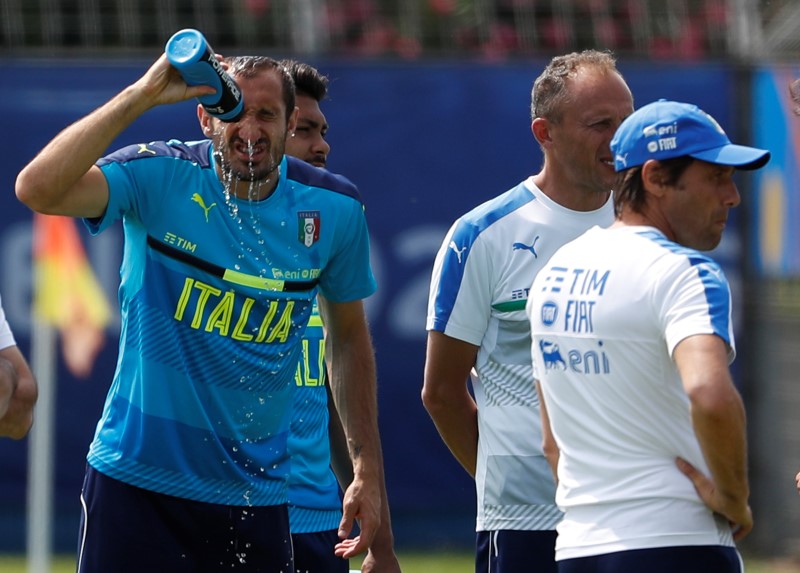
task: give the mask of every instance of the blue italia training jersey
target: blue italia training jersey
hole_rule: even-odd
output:
[[[262,201],[242,200],[228,194],[216,174],[211,141],[185,143],[174,141],[129,146],[98,161],[110,187],[109,203],[104,217],[86,222],[94,234],[122,218],[125,240],[119,295],[122,320],[118,364],[88,456],[89,464],[111,477],[142,488],[198,501],[231,505],[271,505],[285,502],[288,461],[286,444],[300,344],[317,291],[336,303],[362,299],[374,291],[375,283],[370,270],[368,237],[362,206],[355,187],[345,179],[288,157],[282,160],[276,191]]]
[[[292,533],[308,533],[337,529],[342,516],[339,486],[331,467],[327,381],[324,357],[324,330],[316,303],[314,303],[311,317],[302,342],[302,355],[295,374],[294,406],[288,445],[291,462],[288,491],[290,528]]]

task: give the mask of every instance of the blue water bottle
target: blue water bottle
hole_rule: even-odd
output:
[[[197,98],[207,112],[223,121],[230,122],[237,121],[243,112],[243,101],[240,88],[229,74],[223,69],[202,33],[194,29],[184,29],[177,32],[168,40],[165,50],[168,60],[180,73],[187,85],[205,85],[213,87],[217,90],[214,94],[204,95]]]

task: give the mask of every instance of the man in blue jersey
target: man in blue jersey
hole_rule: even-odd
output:
[[[614,571],[741,573],[742,564],[733,542],[747,535],[753,525],[748,493],[745,411],[728,368],[735,355],[729,285],[720,267],[702,252],[718,246],[730,211],[741,201],[733,177],[736,169],[757,170],[769,160],[769,151],[732,144],[717,122],[694,105],[662,100],[643,106],[623,122],[611,143],[618,177],[614,199],[616,222],[609,228],[593,228],[555,253],[533,283],[526,309],[531,322],[533,367],[540,383],[545,439],[558,480],[557,503],[564,512],[556,549],[559,573]]]
[[[369,244],[363,209],[354,186],[346,179],[284,155],[285,138],[297,125],[292,77],[277,61],[264,57],[240,57],[225,61],[243,95],[245,110],[240,120],[225,124],[198,106],[198,119],[206,141],[142,143],[101,157],[113,140],[148,109],[215,92],[210,86],[188,87],[163,54],[139,80],[55,137],[18,175],[16,195],[35,211],[82,217],[93,232],[100,232],[121,218],[126,239],[119,292],[122,322],[118,365],[90,451],[82,496],[83,512],[79,562],[80,572],[203,571],[235,570],[277,573],[294,570],[286,507],[287,439],[301,337],[317,297],[327,330],[332,391],[344,426],[355,478],[345,494],[339,538],[347,538],[358,518],[362,535],[336,547],[345,559],[368,549],[380,519],[382,460],[377,428],[374,356],[361,300],[376,290],[369,264]]]
[[[295,557],[295,570],[299,573],[332,573],[349,571],[347,561],[335,556],[334,549],[339,540],[337,530],[341,516],[337,478],[344,488],[352,481],[352,471],[339,418],[330,395],[324,360],[324,329],[315,303],[304,337],[302,359],[297,369],[293,417],[288,446],[291,459],[289,482],[289,518]],[[286,59],[280,63],[287,68],[294,81],[298,114],[296,128],[287,139],[285,153],[319,167],[326,167],[330,146],[326,140],[328,122],[319,104],[327,95],[328,79],[310,64]],[[400,569],[394,550],[388,502],[382,487],[381,523],[362,565],[362,572],[399,573]],[[336,470],[336,477],[331,468],[331,462]]]
[[[593,50],[555,57],[535,81],[531,96],[531,130],[544,155],[544,165],[538,173],[458,219],[445,237],[434,264],[427,318],[428,342],[422,399],[439,432],[458,461],[475,478],[477,498],[476,543],[476,573],[554,572],[555,526],[562,516],[555,504],[555,485],[541,448],[538,400],[533,383],[530,359],[530,328],[524,309],[530,283],[556,249],[594,225],[612,224],[611,190],[615,175],[609,143],[619,123],[633,111],[632,95],[610,54]]]
[[[36,382],[28,363],[16,344],[15,338],[7,320],[0,299],[0,437],[9,437],[13,439],[22,439],[28,434],[33,422],[33,410],[38,397],[38,390]]]

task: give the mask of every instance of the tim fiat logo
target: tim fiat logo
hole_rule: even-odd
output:
[[[298,213],[298,239],[307,247],[312,246],[315,242],[319,240],[320,226],[320,211],[304,211]]]

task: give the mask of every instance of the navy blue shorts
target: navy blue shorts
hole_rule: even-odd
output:
[[[216,573],[222,571],[249,573],[285,573],[294,569],[286,506],[250,507],[228,506],[198,502],[161,494],[135,487],[111,478],[87,466],[81,497],[82,509],[78,553],[78,573]]]
[[[476,573],[518,573],[522,571],[533,573],[557,573],[558,569],[555,561],[555,543],[557,535],[556,530],[533,531],[500,530],[496,531],[478,531],[476,537]]]
[[[310,533],[293,533],[291,537],[293,542],[295,562],[295,572],[300,573],[349,573],[349,561],[338,557],[334,553],[335,545],[339,542],[338,531],[335,529],[326,531]]]
[[[743,569],[740,557],[735,548],[722,546],[677,546],[624,551],[588,557],[562,560],[558,562],[558,573],[612,573],[628,571],[640,571],[650,573],[709,573],[742,573]]]

